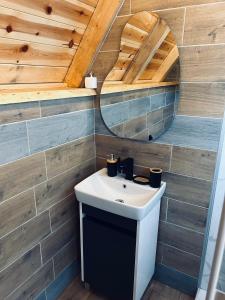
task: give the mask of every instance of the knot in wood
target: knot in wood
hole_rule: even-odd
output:
[[[13,30],[11,25],[9,25],[6,27],[6,31],[9,33],[11,33]]]
[[[69,48],[72,48],[74,46],[74,42],[75,41],[71,40],[68,45],[69,45]]]
[[[27,45],[23,45],[21,48],[21,52],[27,52],[29,48],[29,46]]]
[[[50,15],[51,14],[53,9],[52,8],[51,6],[47,6],[46,9],[47,14]]]

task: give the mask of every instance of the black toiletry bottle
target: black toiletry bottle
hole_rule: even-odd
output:
[[[114,154],[111,154],[110,157],[110,159],[107,159],[107,172],[109,177],[113,177],[117,176],[117,171],[118,159],[116,159]]]

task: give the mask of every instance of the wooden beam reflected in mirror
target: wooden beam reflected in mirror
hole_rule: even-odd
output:
[[[170,128],[175,117],[179,93],[179,52],[174,36],[166,22],[155,13],[144,11],[131,17],[125,26],[122,33],[120,51],[116,63],[106,78],[102,88],[100,101],[103,120],[112,133],[120,137],[149,141],[158,138]]]

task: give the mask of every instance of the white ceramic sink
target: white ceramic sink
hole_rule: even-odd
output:
[[[122,177],[118,176],[112,178],[107,176],[107,169],[102,169],[75,186],[75,190],[78,201],[85,204],[110,212],[118,215],[137,220],[142,220],[162,198],[167,184],[164,181],[159,189],[152,188],[149,186],[139,185],[131,181],[126,180]]]

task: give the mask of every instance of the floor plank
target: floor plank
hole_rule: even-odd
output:
[[[153,281],[149,288],[146,291],[143,297],[142,296],[142,300],[193,300],[195,299],[191,297],[182,293],[175,289],[171,288],[156,281]],[[107,300],[106,298],[99,295],[97,295],[91,291],[85,289],[79,278],[76,278],[71,284],[64,292],[59,298],[58,300]]]

